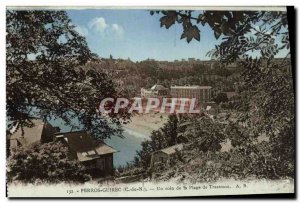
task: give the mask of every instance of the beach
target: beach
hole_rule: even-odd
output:
[[[135,132],[139,132],[138,133],[146,136],[150,136],[152,131],[157,130],[162,127],[166,123],[168,118],[168,114],[153,113],[149,113],[147,114],[139,114],[135,115],[131,118],[131,122],[125,125],[124,127]]]

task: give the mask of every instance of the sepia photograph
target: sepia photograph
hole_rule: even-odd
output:
[[[6,6],[6,182],[8,198],[60,197],[67,198],[122,198],[193,197],[251,195],[295,195],[295,117],[296,113],[295,92],[294,41],[294,7],[275,6],[259,7],[164,7],[34,6]]]

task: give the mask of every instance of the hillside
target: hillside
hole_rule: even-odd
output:
[[[235,91],[235,82],[238,82],[242,68],[235,64],[225,67],[221,67],[221,65],[214,61],[202,61],[198,60],[186,61],[177,61],[171,62],[163,61],[147,60],[139,62],[133,62],[129,60],[115,59],[103,59],[98,61],[88,63],[85,68],[93,68],[99,71],[104,71],[112,77],[121,90],[128,94],[129,97],[140,96],[140,88],[149,88],[155,84],[160,84],[166,87],[170,87],[172,85],[208,85],[213,86],[215,92],[228,91]]]

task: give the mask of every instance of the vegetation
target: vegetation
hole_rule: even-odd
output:
[[[129,97],[140,96],[140,88],[149,88],[156,84],[160,84],[168,88],[172,85],[209,85],[213,86],[215,92],[230,91],[234,91],[235,87],[234,83],[237,82],[242,71],[242,67],[238,66],[231,69],[227,67],[222,68],[218,68],[218,62],[214,62],[215,66],[205,64],[201,61],[196,61],[192,62],[188,61],[173,62],[169,62],[149,60],[134,63],[133,61],[118,59],[113,60],[105,59],[104,60],[92,63],[91,64],[97,70],[102,71],[104,70],[110,74],[114,82],[118,85],[117,89]],[[87,64],[86,68],[88,68]]]
[[[89,49],[84,37],[80,36],[76,31],[65,11],[23,11],[7,10],[6,39],[6,62],[7,66],[6,70],[7,106],[7,116],[10,122],[8,129],[10,129],[17,124],[21,127],[30,125],[33,110],[37,109],[40,111],[34,115],[43,119],[56,118],[62,118],[66,123],[71,125],[71,120],[76,117],[83,127],[97,138],[103,139],[115,135],[122,135],[121,122],[130,116],[124,112],[110,115],[110,119],[100,119],[101,114],[97,110],[102,99],[107,97],[111,97],[115,98],[121,95],[116,89],[115,85],[107,74],[99,70],[95,71],[93,67],[82,68],[88,61],[92,61],[97,58]],[[112,127],[111,123],[116,125]]]
[[[215,98],[214,99],[214,100],[217,104],[224,103],[228,102],[228,99],[226,93],[222,93],[222,92],[218,94],[217,94]]]
[[[51,142],[41,145],[36,145],[29,148],[25,148],[21,147],[16,149],[14,153],[9,158],[7,162],[7,169],[8,167],[7,177],[9,182],[16,181],[20,181],[26,183],[49,183],[70,182],[84,182],[92,178],[86,173],[85,167],[75,160],[71,158],[70,152],[66,146],[59,142]]]
[[[185,127],[184,134],[188,141],[181,152],[176,153],[169,167],[159,168],[156,178],[160,180],[166,180],[178,177],[182,180],[201,181],[212,181],[224,178],[234,178],[238,179],[253,178],[266,178],[271,179],[294,178],[294,156],[295,152],[294,141],[295,137],[294,130],[294,107],[294,94],[289,56],[279,61],[273,58],[281,50],[289,51],[289,37],[287,29],[287,18],[285,12],[238,12],[216,11],[204,11],[196,16],[194,11],[157,11],[150,14],[158,13],[163,15],[160,20],[162,26],[168,28],[177,22],[183,26],[182,38],[186,38],[188,43],[193,39],[200,40],[200,25],[208,24],[213,29],[216,38],[223,36],[221,44],[217,45],[209,54],[223,64],[238,63],[244,67],[238,85],[240,97],[234,106],[239,113],[229,113],[226,118],[213,120],[205,117],[196,118],[187,118],[185,123],[179,125]],[[232,146],[230,150],[222,151],[220,145],[229,140]],[[258,58],[253,59],[251,51],[258,51]],[[140,154],[147,152],[148,148],[144,147]],[[280,43],[273,39],[281,39]],[[155,140],[147,142],[154,144]],[[165,137],[172,136],[166,133]],[[147,147],[149,144],[144,143]],[[150,146],[154,148],[158,146]]]
[[[75,27],[71,22],[65,11],[7,10],[6,17],[7,21],[6,28],[6,68],[7,116],[8,120],[7,141],[10,135],[10,130],[17,126],[18,128],[33,127],[32,118],[37,117],[44,120],[60,118],[68,125],[75,127],[82,127],[97,139],[104,139],[113,136],[122,136],[122,122],[126,122],[130,115],[125,112],[112,113],[105,119],[101,118],[101,113],[97,110],[102,99],[109,97],[115,98],[122,97],[111,77],[106,73],[86,64],[97,60],[97,56],[90,51],[84,38],[75,31]],[[70,158],[67,148],[58,143],[49,143],[27,149],[21,147],[8,159],[8,177],[10,181],[17,180],[30,183],[42,181],[47,182],[71,181],[82,182],[90,179],[84,171],[84,167]],[[79,121],[75,125],[72,121],[74,118]]]
[[[108,97],[117,97],[123,94],[130,98],[143,87],[149,87],[157,82],[168,87],[173,84],[182,85],[188,84],[213,85],[218,92],[238,89],[239,97],[230,107],[236,109],[227,113],[225,118],[189,115],[181,116],[171,115],[168,121],[161,129],[152,132],[151,139],[142,143],[142,150],[138,152],[134,162],[134,167],[148,169],[151,153],[157,150],[180,143],[184,143],[184,149],[174,155],[168,167],[163,166],[154,171],[156,179],[165,180],[178,177],[182,180],[200,181],[213,181],[222,178],[233,178],[237,179],[256,178],[278,179],[294,177],[295,101],[289,54],[289,40],[286,12],[238,11],[152,11],[151,14],[162,15],[160,20],[161,26],[168,28],[177,24],[183,27],[181,38],[189,42],[194,39],[200,42],[201,30],[204,25],[209,25],[217,39],[222,38],[221,43],[208,53],[219,64],[214,68],[198,63],[144,61],[137,63],[129,61],[112,59],[99,61],[88,49],[84,38],[75,31],[64,11],[9,11],[7,16],[7,117],[12,121],[9,128],[18,123],[22,126],[29,126],[31,108],[36,107],[40,109],[39,114],[41,118],[59,117],[68,123],[76,116],[85,128],[100,139],[121,133],[121,123],[130,116],[124,111],[119,114],[111,114],[108,120],[100,119],[100,113],[96,110],[102,98]],[[45,177],[48,182],[75,180],[83,181],[87,178],[80,165],[68,159],[67,150],[58,144],[50,143],[28,149],[20,149],[9,159],[9,180],[22,180],[26,182],[33,182]],[[280,60],[275,59],[276,54],[283,49],[288,53],[284,59]],[[227,102],[224,94],[220,93],[214,98],[217,103]],[[230,141],[231,147],[223,151],[222,146]],[[238,64],[234,70],[227,67],[232,63]],[[66,172],[70,169],[74,169],[75,175]],[[111,127],[112,122],[117,127]],[[136,168],[136,173],[142,171]],[[60,153],[62,149],[66,154]]]
[[[151,140],[149,140],[142,142],[142,150],[137,152],[137,156],[135,158],[134,165],[136,166],[140,166],[146,169],[149,167],[152,152],[174,145],[183,141],[183,140],[178,136],[184,132],[185,128],[179,126],[179,123],[184,121],[186,119],[182,117],[178,117],[177,115],[170,115],[168,119],[168,122],[160,129],[151,133]]]

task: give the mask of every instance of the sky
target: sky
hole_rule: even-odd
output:
[[[201,31],[201,38],[200,42],[193,40],[188,44],[185,40],[180,40],[182,29],[181,25],[172,26],[172,27],[168,29],[160,27],[160,15],[155,15],[151,16],[149,11],[145,10],[105,10],[70,10],[67,12],[72,21],[73,24],[77,26],[77,31],[86,37],[88,45],[92,51],[98,54],[99,56],[107,58],[111,55],[115,58],[121,58],[125,59],[129,58],[134,61],[139,61],[147,59],[166,60],[170,61],[190,58],[203,59],[210,59],[204,55],[206,55],[208,51],[214,48],[216,42],[212,30],[206,25]]]
[[[156,14],[151,16],[149,10],[122,10],[100,9],[86,9],[84,10],[67,10],[68,14],[79,33],[86,37],[87,42],[90,49],[101,57],[107,58],[111,55],[115,58],[130,59],[133,61],[141,61],[149,58],[162,61],[169,61],[193,58],[203,60],[209,60],[210,58],[206,56],[207,52],[213,49],[221,41],[221,37],[216,41],[213,32],[209,26],[200,26],[200,42],[193,39],[189,44],[185,39],[181,40],[180,37],[182,33],[182,25],[175,24],[168,29],[160,27],[160,20],[161,15]],[[279,58],[282,54],[284,58],[284,53],[280,53]]]

